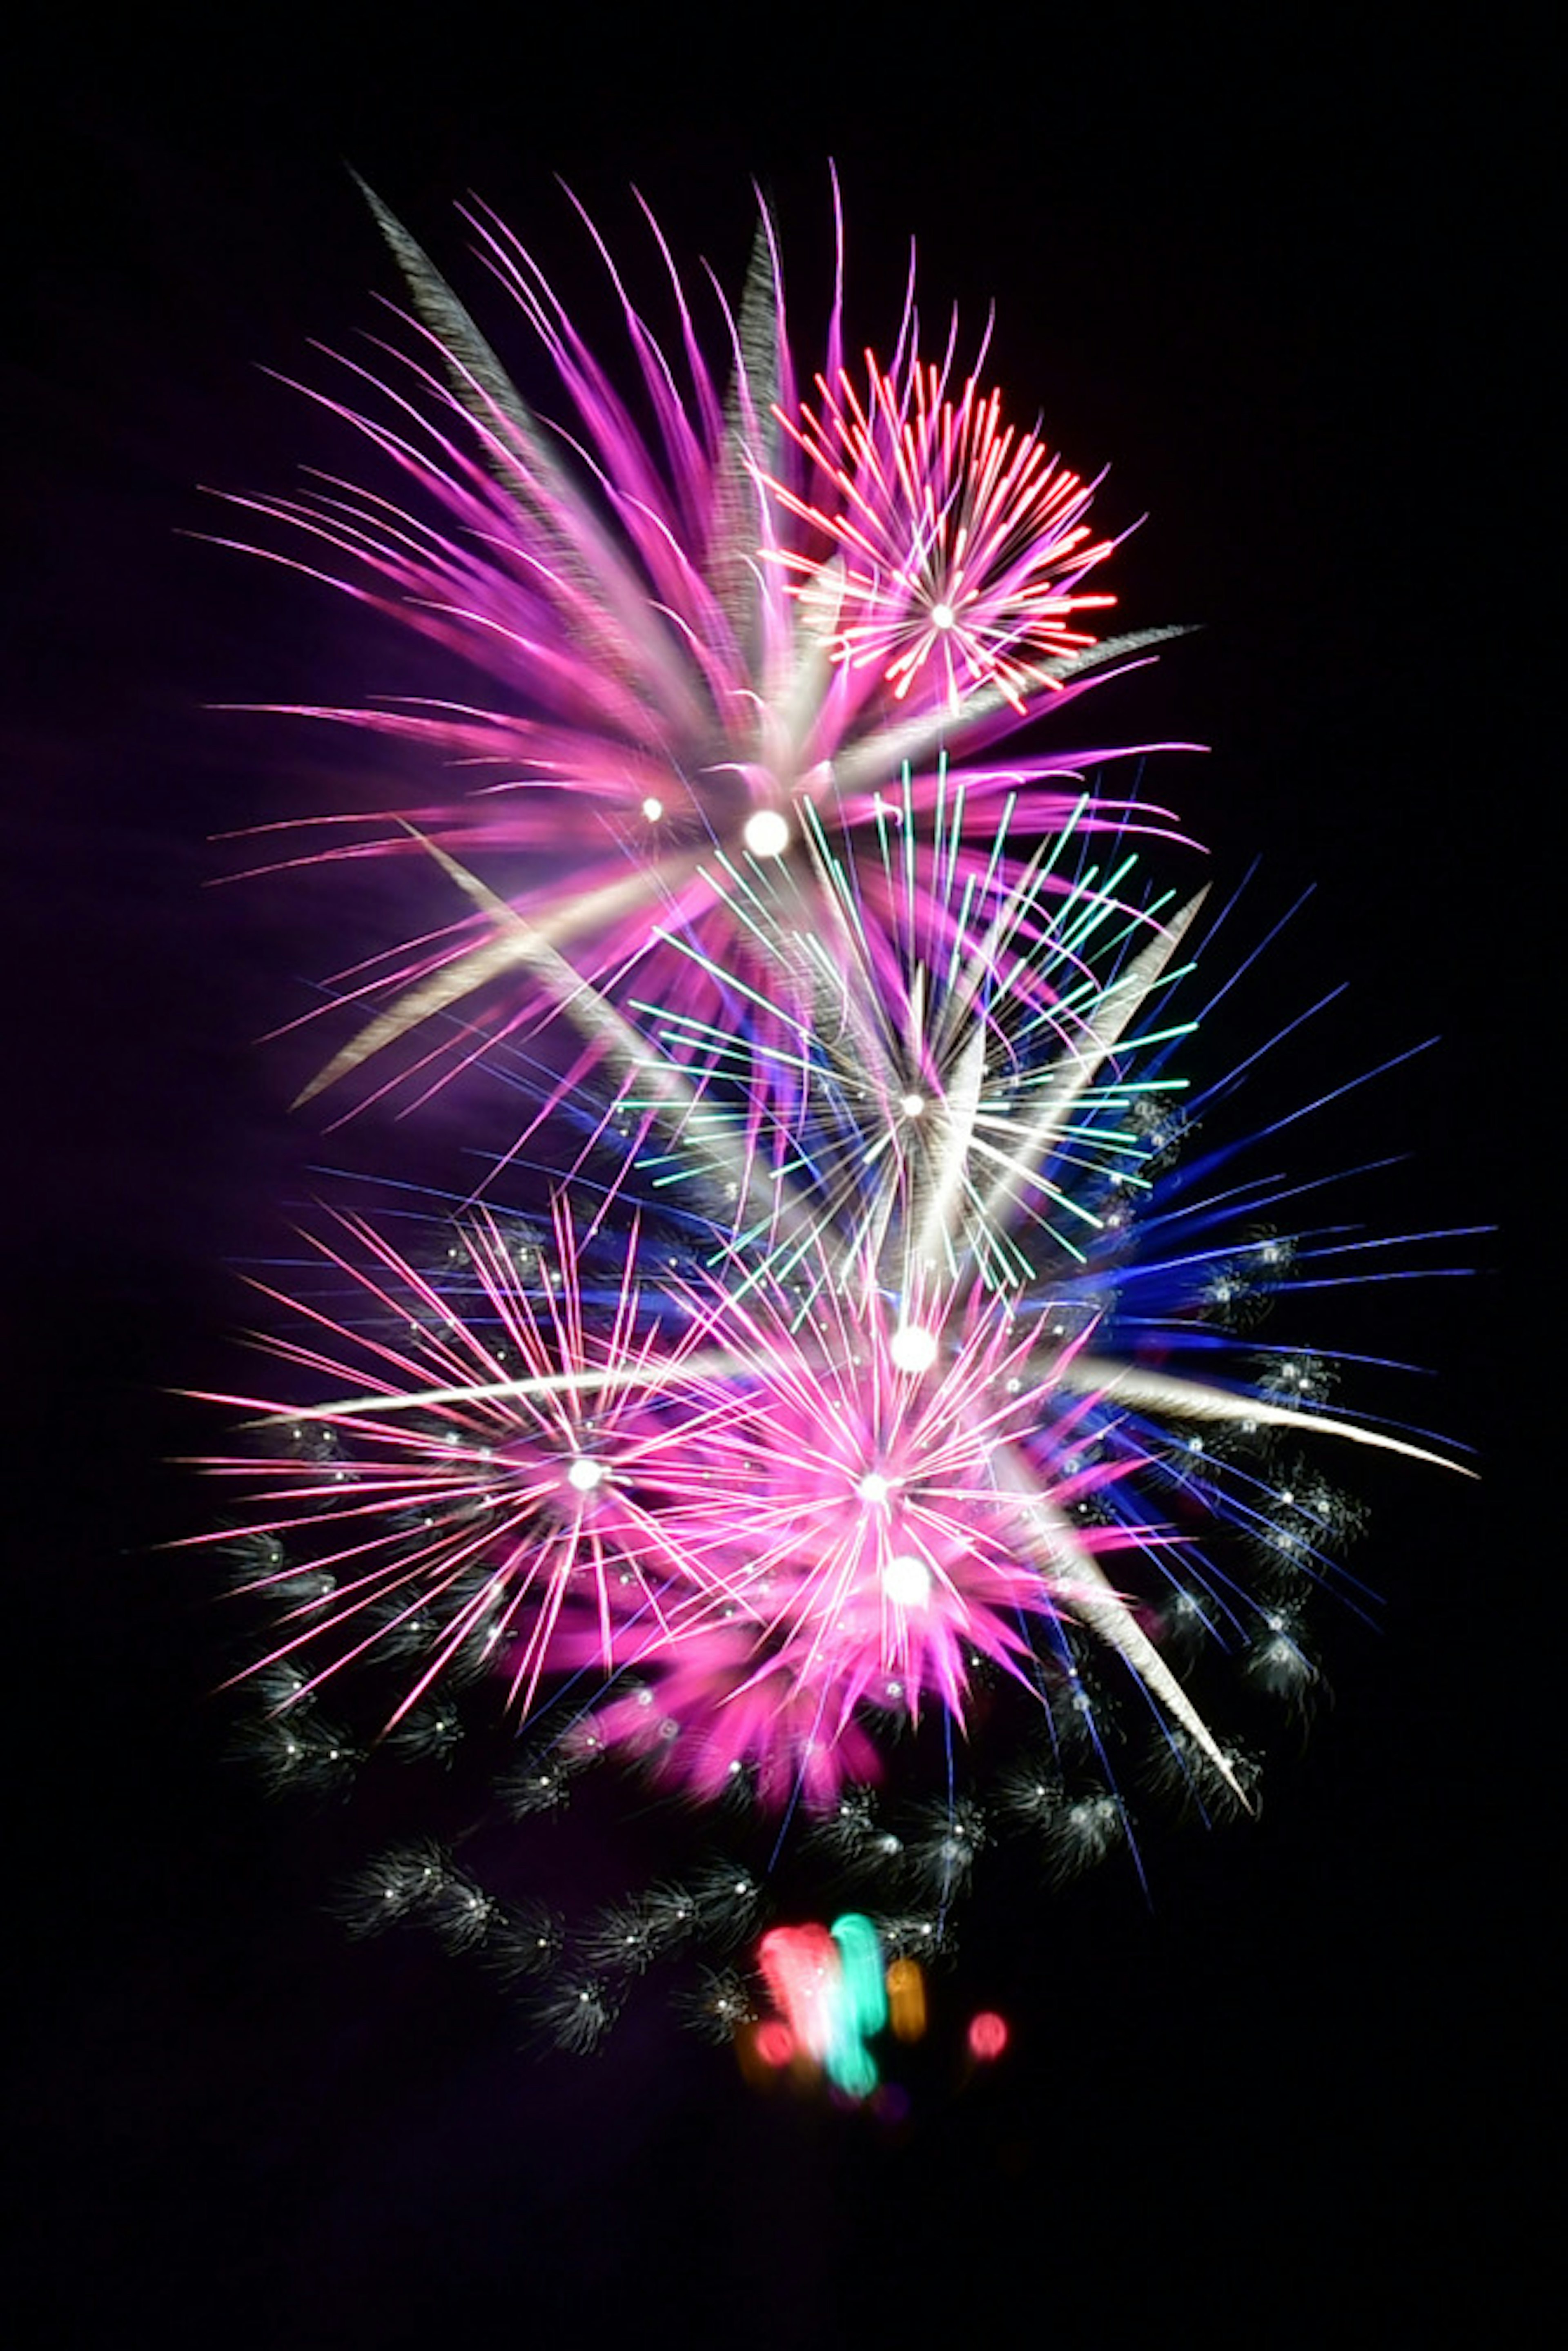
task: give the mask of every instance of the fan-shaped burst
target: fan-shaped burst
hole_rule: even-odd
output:
[[[729,392],[709,371],[679,279],[670,266],[686,381],[622,293],[623,316],[657,436],[649,443],[528,253],[488,214],[474,219],[486,257],[543,347],[576,413],[570,431],[536,419],[464,309],[404,231],[377,206],[419,314],[411,347],[383,350],[376,371],[352,362],[353,399],[312,395],[366,439],[387,465],[397,497],[334,478],[298,497],[236,501],[305,534],[308,551],[292,560],[434,641],[455,660],[453,699],[305,712],[406,740],[475,777],[468,796],[329,823],[331,856],[416,852],[421,840],[462,859],[468,909],[338,983],[371,1017],[306,1091],[312,1093],[416,1033],[426,1084],[496,1038],[534,1025],[570,989],[559,959],[612,987],[634,965],[643,989],[683,988],[689,1009],[716,1013],[723,998],[700,963],[669,958],[664,942],[685,936],[743,978],[762,977],[735,876],[781,868],[809,904],[819,883],[806,840],[812,820],[852,841],[875,824],[898,774],[916,811],[939,804],[956,758],[969,805],[1021,796],[1031,834],[1079,806],[1087,768],[1124,753],[1092,745],[998,760],[988,747],[1040,705],[1061,708],[1166,631],[1096,645],[1066,621],[1092,598],[1076,585],[1110,547],[1087,541],[1087,487],[1000,420],[996,397],[970,381],[956,407],[939,397],[943,375],[920,358],[912,300],[899,329],[899,388],[872,362],[874,400],[838,514],[810,505],[802,483],[828,459],[824,428],[781,427],[795,385],[777,255],[763,235],[738,313],[723,312]],[[1126,808],[1087,806],[1080,824],[1126,823]],[[469,1026],[455,1038],[441,1023],[461,1006]],[[858,569],[832,550],[854,538]],[[839,376],[835,306],[829,369]]]

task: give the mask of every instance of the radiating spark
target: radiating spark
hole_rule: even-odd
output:
[[[864,394],[841,367],[833,381],[816,377],[817,406],[801,403],[798,418],[776,411],[779,423],[808,463],[813,496],[774,476],[768,486],[786,510],[836,549],[832,569],[787,546],[770,551],[835,660],[874,669],[898,701],[933,683],[955,713],[978,687],[993,687],[1022,716],[1030,696],[1054,685],[1050,660],[1091,648],[1093,637],[1069,624],[1076,613],[1114,604],[1113,595],[1084,591],[1079,584],[1113,552],[1113,541],[1094,538],[1085,518],[1094,490],[1061,465],[1039,437],[1001,423],[999,393],[969,378],[956,401],[944,396],[948,372],[909,349],[902,368],[889,371],[868,350]]]

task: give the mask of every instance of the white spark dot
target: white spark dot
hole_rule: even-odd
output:
[[[924,1605],[929,1594],[931,1581],[930,1570],[923,1560],[914,1554],[901,1554],[889,1559],[883,1570],[881,1579],[884,1594],[897,1605],[913,1608]]]
[[[870,1506],[886,1502],[892,1490],[892,1482],[883,1473],[873,1471],[862,1476],[856,1489],[859,1499]]]
[[[581,1494],[591,1491],[601,1482],[606,1473],[601,1463],[588,1456],[579,1455],[572,1458],[566,1473],[568,1484]]]
[[[930,617],[933,627],[941,632],[949,630],[955,625],[956,614],[951,605],[944,601],[936,603],[931,610]]]
[[[889,1342],[889,1356],[894,1367],[902,1371],[916,1374],[928,1370],[936,1360],[938,1351],[938,1342],[936,1333],[916,1323],[904,1323],[894,1332]]]
[[[918,1092],[908,1092],[900,1096],[899,1109],[905,1117],[916,1119],[923,1115],[927,1106],[925,1097]]]
[[[649,822],[657,822],[664,813],[664,803],[655,796],[650,795],[643,799],[641,806],[643,815]]]
[[[754,812],[746,821],[742,836],[746,848],[756,857],[779,857],[789,847],[791,836],[788,820],[779,810],[764,809]]]

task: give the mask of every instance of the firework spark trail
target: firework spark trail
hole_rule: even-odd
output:
[[[1319,1186],[1227,1172],[1245,1140],[1183,1150],[1267,1047],[1194,1098],[1181,1065],[1197,1022],[1182,993],[1216,925],[1205,900],[1145,878],[1151,841],[1174,841],[1167,812],[1085,789],[1106,749],[997,761],[990,746],[1143,656],[1162,631],[1096,643],[1081,625],[1115,542],[1093,534],[1087,485],[956,358],[923,355],[912,287],[889,362],[843,363],[841,247],[824,365],[800,398],[769,223],[726,330],[732,380],[721,392],[664,240],[686,383],[609,267],[655,434],[649,441],[531,257],[488,214],[471,225],[568,394],[571,428],[541,423],[424,254],[372,198],[414,307],[347,402],[310,395],[366,438],[413,504],[332,480],[298,498],[239,501],[306,534],[309,570],[428,636],[485,683],[484,698],[301,713],[400,737],[483,777],[472,796],[385,818],[308,857],[408,856],[465,911],[344,977],[359,1025],[300,1099],[367,1070],[427,1095],[477,1061],[528,1105],[428,1262],[358,1214],[315,1238],[316,1289],[257,1285],[297,1331],[259,1340],[287,1374],[264,1394],[231,1395],[256,1447],[211,1461],[235,1497],[221,1536],[279,1619],[255,1671],[296,1759],[341,1767],[344,1738],[305,1735],[310,1708],[353,1667],[394,1674],[383,1730],[438,1752],[448,1692],[477,1672],[538,1740],[513,1809],[553,1807],[591,1757],[621,1756],[669,1789],[795,1821],[924,1906],[876,1932],[898,1961],[940,1946],[948,1911],[1003,1817],[1037,1827],[1053,1876],[1130,1836],[1095,1661],[1142,1694],[1174,1776],[1204,1804],[1250,1805],[1253,1765],[1208,1719],[1194,1663],[1237,1647],[1258,1684],[1297,1700],[1315,1679],[1301,1621],[1355,1515],[1290,1440],[1330,1440],[1456,1468],[1414,1435],[1338,1413],[1330,1359],[1287,1344],[1245,1356],[1240,1335],[1269,1300],[1360,1276],[1373,1241],[1339,1224],[1278,1234],[1261,1224]],[[593,2046],[620,2006],[618,1981],[703,1930],[732,1944],[756,1923],[758,1883],[729,1864],[715,1879],[604,1914],[546,2002],[561,2045]],[[415,1846],[371,1873],[355,1917],[427,1915],[453,1948],[505,1947],[526,1971],[560,1938]],[[900,1785],[936,1727],[943,1789],[903,1837],[876,1820],[873,1783]],[[511,1221],[561,1120],[578,1139],[548,1166],[549,1229]],[[1003,1720],[1002,1767],[961,1793],[955,1745],[978,1759]],[[1029,1760],[1040,1739],[1090,1759],[1078,1788]],[[743,1985],[714,1975],[708,2021],[748,2013]],[[573,1038],[565,1067],[522,1052],[549,1024]]]

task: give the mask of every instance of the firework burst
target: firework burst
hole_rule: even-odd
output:
[[[864,394],[842,369],[834,386],[817,378],[818,407],[802,403],[799,422],[775,413],[831,504],[812,504],[783,480],[769,482],[781,505],[834,549],[833,560],[787,549],[777,552],[812,628],[832,653],[904,702],[935,685],[955,717],[975,693],[995,688],[1021,720],[1034,697],[1061,687],[1061,665],[1091,652],[1094,636],[1071,624],[1073,614],[1114,605],[1113,594],[1085,591],[1080,583],[1113,552],[1113,541],[1093,538],[1086,516],[1095,489],[1060,464],[1039,437],[1001,423],[999,392],[984,392],[971,376],[956,402],[943,396],[947,370],[911,354],[897,378],[867,351]]]
[[[1118,1719],[1155,1725],[1162,1777],[1207,1813],[1252,1805],[1255,1763],[1199,1700],[1215,1654],[1295,1703],[1314,1681],[1302,1621],[1355,1517],[1304,1448],[1327,1439],[1437,1461],[1427,1446],[1333,1409],[1328,1359],[1291,1346],[1242,1352],[1267,1300],[1337,1278],[1357,1241],[1272,1221],[1299,1190],[1231,1168],[1246,1140],[1199,1148],[1186,1067],[1207,904],[1144,878],[1163,814],[1083,788],[1102,751],[996,760],[989,747],[1026,718],[1057,714],[1150,639],[1096,644],[1081,625],[1113,545],[1088,520],[1092,490],[954,359],[925,359],[911,295],[889,363],[845,368],[835,306],[814,402],[799,400],[768,225],[727,334],[729,390],[710,372],[673,264],[681,371],[621,293],[652,443],[524,250],[486,214],[474,225],[570,399],[571,430],[542,426],[419,248],[377,207],[415,306],[346,418],[402,478],[408,507],[341,484],[259,507],[308,535],[311,569],[429,636],[486,687],[483,699],[310,713],[398,736],[478,771],[473,797],[401,813],[327,855],[409,851],[465,900],[465,918],[358,975],[349,993],[374,1009],[309,1092],[412,1039],[426,1087],[478,1056],[531,1102],[498,1138],[476,1198],[392,1227],[354,1213],[315,1236],[312,1284],[264,1291],[296,1333],[260,1339],[287,1377],[225,1401],[250,1416],[246,1443],[210,1464],[235,1496],[221,1541],[278,1620],[256,1668],[275,1779],[346,1769],[376,1744],[444,1757],[470,1687],[491,1691],[527,1744],[501,1792],[514,1823],[559,1813],[583,1770],[611,1759],[721,1817],[756,1820],[881,1890],[876,1923],[773,1932],[751,1984],[727,1962],[687,1999],[703,2031],[737,2031],[768,1992],[853,2089],[893,1973],[948,1946],[951,1912],[992,1845],[1027,1833],[1053,1877],[1127,1842],[1130,1816],[1113,1752]],[[768,1867],[725,1855],[601,1911],[572,1938],[538,1901],[500,1896],[425,1842],[374,1864],[349,1905],[356,1931],[405,1917],[549,1984],[539,2015],[562,2047],[596,2046],[635,1976],[705,1941],[734,1952],[762,1917]],[[319,1710],[380,1667],[381,1719],[340,1731]],[[564,1065],[530,1066],[521,1040],[548,1018],[576,1037]],[[574,1134],[530,1179],[528,1150]]]
[[[482,252],[557,372],[573,423],[549,427],[528,408],[466,312],[407,233],[376,204],[414,305],[372,367],[348,360],[345,395],[309,394],[367,443],[389,475],[386,492],[333,477],[295,496],[232,501],[296,535],[299,554],[262,548],[434,641],[473,684],[462,699],[299,710],[401,740],[474,778],[465,796],[357,820],[325,818],[326,858],[449,852],[467,905],[334,983],[362,1023],[305,1090],[307,1099],[411,1040],[410,1078],[428,1088],[500,1038],[527,1033],[557,1010],[580,971],[618,993],[626,972],[722,1019],[727,1003],[712,963],[773,987],[779,975],[755,961],[743,883],[787,878],[810,916],[819,879],[808,836],[824,823],[853,841],[882,820],[894,784],[922,814],[943,800],[950,759],[961,757],[969,804],[1020,797],[1035,833],[1077,809],[1081,825],[1126,824],[1130,810],[1082,804],[1086,772],[1148,747],[1082,746],[999,761],[988,748],[1045,705],[1058,713],[1171,631],[1096,643],[1066,618],[1105,599],[1075,590],[1111,546],[1086,542],[1089,488],[999,422],[996,398],[970,381],[956,408],[937,396],[944,373],[919,359],[913,288],[898,334],[900,391],[873,368],[873,420],[845,483],[857,541],[882,549],[873,571],[821,556],[852,524],[809,503],[802,487],[827,459],[826,428],[783,423],[794,384],[779,259],[765,219],[740,308],[719,315],[731,382],[724,394],[703,354],[684,287],[669,265],[681,349],[677,365],[614,280],[655,436],[650,444],[526,250],[488,214],[472,219]],[[681,936],[705,951],[672,964],[664,942]],[[1163,827],[1166,813],[1146,807],[1135,821]]]
[[[1086,1653],[1118,1657],[1156,1708],[1183,1774],[1200,1765],[1245,1803],[1238,1763],[1198,1711],[1178,1670],[1181,1624],[1258,1645],[1257,1671],[1278,1681],[1292,1610],[1248,1599],[1170,1511],[1225,1537],[1262,1528],[1306,1583],[1326,1573],[1337,1509],[1333,1489],[1299,1468],[1277,1487],[1194,1432],[1258,1440],[1281,1428],[1437,1458],[1405,1438],[1312,1410],[1312,1358],[1285,1352],[1249,1372],[1224,1347],[1211,1230],[1222,1209],[1260,1206],[1257,1190],[1193,1199],[1173,1153],[1169,1053],[1192,1029],[1168,1008],[1197,909],[1130,914],[1092,865],[1049,901],[1033,875],[955,922],[940,890],[912,895],[915,929],[881,941],[903,985],[873,991],[852,961],[841,977],[858,1019],[800,1034],[789,1125],[772,1091],[767,1118],[719,1060],[700,1089],[644,1035],[612,1094],[580,1112],[593,1136],[639,1134],[591,1218],[558,1192],[549,1235],[475,1209],[421,1270],[362,1217],[316,1245],[330,1301],[296,1301],[314,1335],[265,1343],[317,1387],[315,1401],[231,1395],[273,1432],[270,1452],[213,1465],[251,1489],[243,1532],[289,1552],[252,1581],[287,1604],[265,1669],[294,1668],[289,1708],[355,1660],[416,1661],[387,1719],[393,1728],[463,1673],[493,1669],[521,1720],[564,1684],[579,1692],[560,1749],[568,1766],[619,1752],[704,1800],[741,1785],[765,1807],[821,1813],[883,1775],[883,1746],[934,1709],[963,1733],[977,1678],[1044,1722]],[[1226,1297],[1284,1280],[1307,1245],[1268,1237],[1223,1253]],[[770,934],[780,960],[797,963],[804,942],[780,920]],[[936,938],[946,949],[941,983],[920,951]],[[298,1594],[299,1539],[317,1583]],[[1178,1368],[1197,1348],[1206,1376]]]

